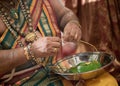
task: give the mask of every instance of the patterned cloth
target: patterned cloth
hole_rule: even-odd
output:
[[[16,72],[15,72],[13,77],[9,82],[5,83],[4,82],[4,86],[7,86],[11,84],[13,86],[13,85],[22,86],[66,86],[66,84],[70,86],[71,86],[71,84],[70,82],[66,80],[61,78],[60,76],[55,76],[57,75],[53,74],[50,73],[48,67],[47,69],[47,65],[50,65],[52,62],[54,57],[49,57],[49,59],[46,57],[48,61],[47,62],[46,67],[36,67],[36,64],[35,66],[34,62],[29,61],[26,63],[16,68]],[[29,6],[31,15],[33,20],[32,22],[33,24],[33,28],[36,30],[40,32],[41,36],[59,36],[59,34],[60,32],[56,22],[56,18],[55,18],[53,10],[50,5],[49,0],[27,0],[27,5]],[[22,40],[23,38],[18,35],[18,36],[17,40],[16,40],[8,29],[6,29],[6,30],[0,38],[0,47],[3,49],[7,49],[16,48],[20,47],[17,41],[19,39]],[[28,27],[27,23],[23,14],[20,7],[18,7],[18,16],[19,16],[18,20],[15,21],[15,24],[19,23],[21,31],[26,31]],[[7,75],[4,75],[0,80],[0,82],[4,80]]]
[[[16,70],[21,74],[19,74],[13,77],[14,78],[3,86],[10,86],[8,85],[12,84],[12,86],[74,86],[70,81],[66,80],[60,76],[57,75],[50,72],[46,65],[46,67],[43,68],[43,67],[36,68],[36,71],[32,72],[32,75],[30,74],[29,73],[34,70],[28,71],[23,73],[23,71],[28,69],[35,65],[30,65],[28,61],[28,66],[25,66],[25,63],[22,67],[22,69]],[[33,26],[36,30],[40,31],[41,35],[44,36],[58,36],[60,32],[55,19],[54,14],[50,5],[49,0],[27,0],[28,6],[30,7],[30,11],[32,16],[33,22]],[[8,30],[6,30],[2,36],[0,38],[0,45],[2,49],[6,49],[15,48],[19,47],[17,42]],[[18,8],[19,19],[15,21],[15,24],[19,23],[21,28],[21,31],[26,31],[27,29],[27,25],[24,17],[22,13],[20,8]],[[113,82],[112,86],[117,86],[117,83],[113,77],[112,77],[108,72],[106,77],[109,77]],[[53,59],[53,57],[49,57],[47,66],[48,65],[50,65],[52,63]],[[95,80],[97,81],[99,77],[98,76]],[[18,36],[18,39],[22,39],[22,38]],[[102,82],[98,82],[99,84]],[[24,67],[24,70],[21,70],[23,69]],[[19,71],[19,70],[22,71],[20,72]],[[17,73],[17,72],[15,73],[16,75]],[[28,75],[30,76],[25,76]],[[88,83],[89,84],[89,80]],[[87,85],[89,86],[91,85]],[[103,84],[102,86],[104,86]],[[41,11],[38,11],[39,10]]]

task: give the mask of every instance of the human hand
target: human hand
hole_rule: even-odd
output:
[[[52,56],[56,54],[58,49],[60,48],[61,43],[61,39],[58,37],[41,37],[39,38],[35,41],[34,42],[32,45],[32,52],[33,52],[35,57],[43,57]]]
[[[62,43],[62,50],[59,52],[58,52],[57,56],[57,60],[59,60],[67,56],[69,56],[75,54],[77,48],[77,44],[73,42],[66,42]]]
[[[70,21],[65,27],[64,30],[63,37],[65,41],[69,41],[74,42],[79,41],[81,38],[81,29],[79,25],[77,24],[80,24],[76,21],[72,21],[74,22]]]

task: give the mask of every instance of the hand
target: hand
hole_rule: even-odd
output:
[[[58,52],[57,56],[57,60],[59,60],[67,56],[68,56],[72,55],[76,53],[77,46],[76,43],[72,42],[65,42],[63,43],[62,44],[62,48],[60,49],[63,49],[59,52]]]
[[[63,37],[65,41],[69,41],[74,42],[79,41],[81,38],[81,29],[77,23],[73,22],[70,22],[65,26],[64,31]]]
[[[32,49],[31,49],[33,52],[35,57],[43,57],[52,56],[56,54],[58,49],[60,48],[61,43],[61,39],[58,37],[41,37],[36,40],[38,41],[35,41],[32,45]]]

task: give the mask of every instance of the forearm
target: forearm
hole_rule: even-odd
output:
[[[64,14],[61,18],[59,24],[62,30],[63,30],[67,23],[72,22],[70,21],[75,21],[79,23],[79,21],[76,15],[70,10],[66,8],[66,10]]]
[[[0,75],[12,70],[14,68],[26,62],[27,60],[24,54],[24,49],[22,48],[18,48],[16,49],[4,50],[0,50]]]
[[[61,0],[50,0],[51,6],[52,4],[53,9],[55,12],[57,19],[58,25],[59,25],[61,30],[63,31],[64,28],[69,21],[74,20],[78,21],[78,19],[76,15],[69,9],[64,6],[60,1]]]

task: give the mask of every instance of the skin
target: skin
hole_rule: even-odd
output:
[[[58,23],[60,27],[64,27],[65,28],[61,28],[61,30],[64,29],[63,37],[65,41],[72,41],[76,42],[76,41],[80,40],[81,36],[81,31],[78,25],[74,23],[68,21],[73,20],[77,20],[76,16],[74,14],[72,18],[71,16],[66,22],[65,20],[65,25],[63,26],[61,24],[63,21],[64,23],[63,18],[67,13],[71,12],[71,11],[67,9],[63,6],[59,0],[49,0],[53,8],[53,9],[55,12],[58,22]],[[24,53],[24,48],[15,48],[17,49],[1,50],[0,51],[0,76],[1,76],[5,73],[12,70],[14,68],[26,62],[27,62],[26,56],[22,53]],[[41,37],[39,33],[39,31],[37,34],[38,38],[32,45],[31,51],[34,53],[35,57],[44,57],[54,55],[56,55],[56,51],[55,53],[54,49],[55,48],[59,49],[60,48],[61,40],[59,37]],[[2,21],[0,16],[0,37],[3,34],[6,29],[6,27],[4,23]],[[58,11],[59,9],[59,13]],[[38,44],[39,42],[39,46]]]

